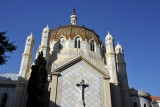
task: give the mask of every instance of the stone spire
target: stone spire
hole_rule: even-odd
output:
[[[70,18],[71,20],[71,25],[77,25],[77,17],[75,13],[75,9],[73,9],[73,12]]]

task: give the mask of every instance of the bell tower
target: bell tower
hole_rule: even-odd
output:
[[[73,12],[70,18],[71,20],[71,25],[77,25],[77,17],[75,13],[75,9],[73,9]]]

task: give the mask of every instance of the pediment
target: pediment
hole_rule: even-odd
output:
[[[105,68],[89,57],[84,55],[82,54],[84,53],[80,53],[80,54],[74,57],[72,57],[60,63],[55,63],[52,65],[52,69],[51,73],[52,75],[56,74],[60,74],[59,73],[64,71],[66,69],[81,61],[85,62],[85,64],[86,64],[97,72],[105,78],[108,79],[110,78],[109,74],[106,68]]]

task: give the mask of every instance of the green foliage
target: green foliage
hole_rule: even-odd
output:
[[[26,105],[26,107],[44,107],[44,89],[47,78],[46,62],[45,58],[43,56],[43,52],[39,53],[39,54],[36,60],[35,61],[35,65],[32,65],[31,69],[32,69],[31,75],[29,79],[27,89],[28,93],[28,97]]]
[[[0,65],[6,64],[7,60],[7,58],[8,58],[10,57],[4,54],[7,52],[11,52],[17,49],[17,47],[12,44],[15,42],[10,42],[9,44],[9,39],[5,36],[3,35],[7,32],[0,32]]]

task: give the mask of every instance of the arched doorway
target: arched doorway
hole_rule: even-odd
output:
[[[148,107],[147,106],[144,102],[144,107]]]

